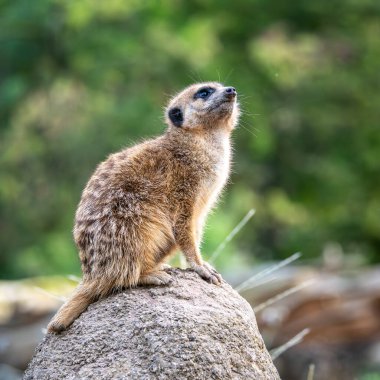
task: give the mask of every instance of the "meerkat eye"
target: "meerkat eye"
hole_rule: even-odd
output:
[[[204,87],[200,89],[194,94],[194,98],[195,100],[200,98],[203,99],[207,99],[211,94],[215,92],[215,89],[211,87]]]
[[[169,110],[168,115],[173,124],[178,127],[182,126],[183,122],[183,114],[181,110],[181,109],[176,107]]]

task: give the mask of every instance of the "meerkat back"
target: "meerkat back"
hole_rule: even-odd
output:
[[[239,113],[236,89],[214,82],[190,85],[171,100],[165,112],[168,128],[163,135],[112,155],[97,168],[84,190],[76,213],[74,235],[82,265],[83,279],[70,299],[62,306],[48,326],[48,331],[58,333],[66,329],[92,302],[115,291],[141,285],[168,285],[172,277],[165,270],[165,260],[177,249],[181,250],[190,266],[204,279],[216,285],[221,282],[221,276],[208,264],[202,260],[200,249],[203,227],[207,214],[215,203],[228,178],[230,158],[230,135],[238,121]]]

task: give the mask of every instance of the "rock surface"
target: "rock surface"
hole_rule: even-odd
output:
[[[141,380],[160,379],[164,380],[257,379],[279,379],[278,373],[271,360],[257,327],[254,315],[250,305],[225,282],[220,287],[207,283],[190,270],[171,269],[167,271],[173,276],[173,282],[170,286],[158,287],[141,287],[125,291],[92,304],[85,313],[80,316],[68,330],[59,335],[47,335],[37,348],[35,355],[24,375],[24,380],[67,379],[122,379]]]

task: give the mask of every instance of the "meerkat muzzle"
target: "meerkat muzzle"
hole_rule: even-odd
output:
[[[232,99],[236,97],[237,95],[236,89],[233,87],[227,87],[225,90],[225,96],[230,99]]]

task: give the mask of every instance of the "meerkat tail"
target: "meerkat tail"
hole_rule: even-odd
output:
[[[100,295],[98,287],[100,285],[88,283],[82,283],[75,289],[74,293],[69,300],[64,303],[53,318],[49,324],[47,328],[48,332],[57,334],[67,329],[88,307],[91,303],[98,299]],[[104,296],[104,290],[102,293]]]

